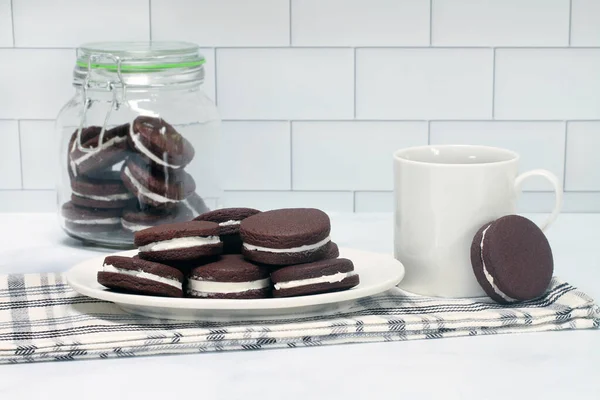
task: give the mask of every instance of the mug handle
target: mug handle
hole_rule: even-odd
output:
[[[552,173],[546,170],[540,169],[536,169],[520,174],[515,181],[515,188],[518,194],[520,193],[523,182],[528,178],[535,176],[540,176],[546,179],[552,184],[555,194],[555,203],[553,211],[546,220],[540,227],[542,231],[546,231],[555,220],[560,212],[562,206],[563,196],[562,184],[560,183],[558,178]]]

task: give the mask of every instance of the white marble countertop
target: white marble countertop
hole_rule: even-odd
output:
[[[214,353],[192,355],[27,364],[0,366],[0,399],[162,399],[166,398],[241,399],[283,398],[287,400],[319,398],[336,399],[375,399],[380,397],[432,399],[499,399],[522,398],[557,399],[576,397],[580,399],[600,399],[600,385],[596,383],[600,354],[600,331],[569,331],[511,335],[484,336],[447,339],[274,350]],[[50,214],[0,214],[0,273],[22,273],[65,270],[80,261],[108,251],[82,247],[59,230],[55,215]],[[600,300],[600,214],[563,214],[547,234],[554,250],[556,274]],[[332,214],[333,239],[341,246],[392,253],[392,217],[385,214]],[[535,220],[544,216],[527,215]]]

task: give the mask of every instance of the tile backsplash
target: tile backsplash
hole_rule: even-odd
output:
[[[0,211],[49,211],[55,208],[54,183],[57,145],[52,120],[73,92],[71,81],[76,47],[83,42],[121,40],[184,40],[199,43],[207,60],[207,78],[203,89],[215,100],[223,118],[223,139],[229,160],[224,176],[225,204],[264,207],[316,206],[330,211],[363,212],[392,210],[392,151],[401,147],[426,144],[467,143],[506,147],[521,153],[521,169],[546,168],[564,180],[566,212],[600,212],[600,79],[600,0],[309,0],[0,0],[0,133],[5,154],[0,159]],[[531,181],[520,201],[520,210],[531,212],[549,211],[554,197],[544,181]]]

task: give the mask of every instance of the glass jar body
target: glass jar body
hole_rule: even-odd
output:
[[[67,234],[80,240],[110,247],[131,247],[135,231],[152,226],[189,220],[201,213],[219,207],[222,194],[219,174],[220,134],[220,120],[216,107],[197,84],[143,88],[106,86],[102,87],[77,86],[75,95],[62,109],[57,119],[56,128],[60,134],[58,192],[58,206],[61,225]],[[184,144],[186,157],[178,157]]]

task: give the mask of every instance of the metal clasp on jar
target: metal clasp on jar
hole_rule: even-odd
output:
[[[120,57],[110,54],[104,54],[100,55],[90,55],[88,61],[87,74],[84,81],[82,91],[83,103],[83,112],[77,132],[76,143],[78,150],[85,152],[92,152],[100,148],[103,142],[107,124],[113,110],[119,110],[121,104],[126,103],[126,85],[122,75],[121,65],[122,61]],[[94,88],[109,90],[112,94],[111,104],[104,120],[99,137],[97,147],[86,148],[82,146],[81,140],[82,132],[86,118],[87,110],[91,107],[92,101],[88,96],[88,90],[92,89],[91,80],[92,67],[93,61],[108,58],[115,62],[117,76],[118,80],[114,81],[110,80],[94,85]],[[121,93],[120,100],[118,95],[119,87]]]

